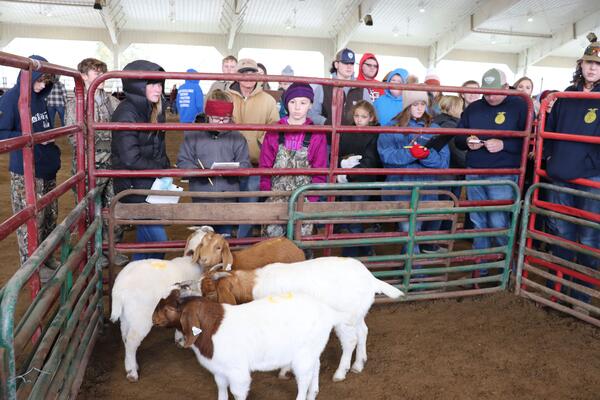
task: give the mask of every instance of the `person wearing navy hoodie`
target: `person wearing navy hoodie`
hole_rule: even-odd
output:
[[[37,199],[56,188],[56,175],[60,167],[60,148],[52,141],[34,145],[35,188]],[[32,89],[30,101],[31,119],[33,132],[42,132],[53,128],[47,109],[46,98],[52,88],[52,77],[39,71],[32,71]],[[4,94],[0,99],[0,140],[22,136],[20,114],[18,108],[21,84],[21,73],[19,73],[16,85]],[[23,162],[23,155],[22,150],[15,150],[10,153],[9,167],[11,183],[11,201],[13,212],[16,213],[26,207]],[[58,205],[55,200],[37,214],[37,221],[39,242],[43,241],[52,231],[56,225]],[[25,226],[20,226],[17,231],[17,235],[21,265],[28,259],[27,231]],[[47,267],[54,269],[58,266],[51,257],[45,263]],[[31,59],[42,61],[48,61],[40,56],[32,55]]]
[[[513,96],[497,95],[484,95],[483,98],[472,103],[464,110],[457,128],[497,130],[508,130],[521,131],[525,129],[527,114],[527,105],[521,98]],[[455,137],[455,143],[458,149],[467,150],[466,159],[467,168],[519,168],[521,159],[522,145],[522,138],[501,138],[490,136],[468,136],[460,135]],[[506,185],[495,185],[491,186],[467,186],[467,198],[472,201],[495,200],[506,200],[514,197],[513,189]],[[504,229],[508,227],[510,221],[508,213],[502,212],[471,212],[469,216],[475,229],[495,228]],[[488,70],[483,76],[481,88],[509,89],[505,74],[496,68]],[[475,237],[473,243],[475,249],[490,248],[495,240],[499,246],[505,246],[507,242],[507,237]],[[517,183],[518,175],[467,175],[466,180],[511,180]]]
[[[547,163],[547,171],[554,184],[600,195],[600,189],[567,182],[579,178],[585,178],[600,183],[600,145],[586,143],[549,140],[545,142],[544,150]],[[572,99],[560,98],[554,104],[546,122],[546,131],[589,136],[600,136],[600,120],[597,114],[600,109],[600,99]],[[564,91],[600,93],[600,46],[595,35],[592,33],[587,36],[591,43],[586,49],[582,58],[578,60],[572,83],[574,84]],[[555,235],[596,249],[600,248],[600,231],[591,227],[572,223],[556,218],[549,218],[547,222],[550,229]],[[550,190],[548,193],[550,202],[598,214],[600,213],[600,202],[590,199]],[[554,255],[569,261],[575,261],[587,267],[598,270],[600,266],[600,258],[576,252],[559,246],[553,246],[552,251]],[[591,298],[586,294],[572,290],[571,295],[578,300],[589,303]],[[588,287],[591,285],[575,278],[574,282]],[[579,312],[588,313],[585,309],[575,305]]]
[[[160,130],[148,131],[113,131],[111,147],[112,155],[112,168],[116,170],[134,170],[165,169],[171,166],[166,152],[165,137],[165,132]],[[166,102],[162,97],[164,80],[149,80],[143,79],[122,79],[125,98],[116,109],[112,116],[112,122],[144,123],[165,122],[165,117],[164,113]],[[136,230],[136,241],[141,242],[160,242],[168,240],[163,225],[137,225]],[[115,194],[127,189],[151,189],[155,178],[114,178],[114,185]],[[136,60],[126,65],[123,71],[165,71],[160,65],[144,60]],[[140,195],[131,195],[120,199],[124,203],[145,203],[146,196]],[[164,258],[164,254],[158,253],[139,253],[133,255],[132,260],[139,260],[149,258]]]
[[[180,86],[177,93],[176,102],[179,113],[179,119],[181,123],[193,123],[195,120],[197,115],[203,112],[204,101],[204,97],[198,80],[186,80],[184,84]],[[190,68],[185,72],[192,73],[196,73],[196,70]]]

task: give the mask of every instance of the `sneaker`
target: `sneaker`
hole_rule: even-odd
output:
[[[60,266],[61,264],[52,256],[51,256],[44,262],[44,266],[49,269],[52,270],[57,270]]]
[[[438,253],[444,253],[448,252],[448,249],[444,247],[440,246],[436,244],[425,244],[420,246],[422,252],[427,254]]]
[[[55,269],[52,269],[48,267],[44,263],[39,270],[39,274],[41,283],[44,284],[51,280],[51,278],[55,275],[56,271]]]
[[[123,266],[129,262],[129,258],[125,255],[120,253],[116,253],[115,260],[115,265],[119,266]],[[99,265],[99,267],[103,269],[108,267],[109,263],[109,261],[108,257],[103,254],[104,255],[101,255],[98,261]]]

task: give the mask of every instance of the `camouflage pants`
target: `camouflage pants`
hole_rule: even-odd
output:
[[[95,144],[95,153],[96,169],[111,169],[111,159],[110,142],[102,142],[97,140]],[[96,182],[96,186],[100,186],[108,181],[101,195],[101,200],[102,208],[108,208],[114,196],[113,180],[109,178],[97,178]],[[73,154],[71,166],[71,169],[73,176],[76,172],[76,152],[75,143],[71,143],[73,148]],[[108,239],[108,221],[103,218],[103,239]],[[115,226],[115,234],[118,242],[120,240],[123,234],[123,230],[121,226]],[[88,178],[86,172],[85,181],[85,192],[89,190]],[[75,195],[77,195],[76,188],[73,188]]]
[[[56,226],[58,214],[58,201],[54,201],[37,213],[36,218],[38,230],[38,243],[40,243],[53,231]],[[10,172],[11,184],[11,201],[13,213],[16,213],[26,207],[26,200],[24,176],[16,173]],[[17,236],[21,265],[28,259],[28,237],[26,225],[25,224],[17,229]],[[39,178],[35,178],[35,184],[36,198],[38,199],[56,187],[56,179],[46,180]]]

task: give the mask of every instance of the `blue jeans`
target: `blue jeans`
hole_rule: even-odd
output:
[[[348,247],[342,248],[342,257],[354,257],[369,256],[373,254],[373,250],[372,246],[357,246],[353,247]],[[364,229],[363,224],[359,223],[349,223],[347,224],[340,224],[340,228],[345,228],[351,233],[363,233]],[[366,195],[359,195],[355,196],[341,196],[340,201],[350,202],[353,201],[368,201],[370,196]]]
[[[55,116],[57,112],[58,113],[60,118],[61,124],[61,126],[64,126],[64,122],[65,108],[64,106],[49,106],[47,107],[50,121],[53,127],[54,127]]]
[[[240,178],[240,191],[260,191],[260,176],[249,176]],[[252,229],[254,225],[239,225],[238,230],[237,238],[244,238],[249,237]],[[249,203],[258,202],[259,198],[257,197],[240,197],[238,200],[239,203]]]
[[[496,200],[507,200],[514,199],[515,194],[512,187],[507,185],[494,185],[490,186],[467,186],[467,196],[469,201]],[[474,229],[484,229],[488,228],[503,229],[508,228],[511,222],[511,215],[507,212],[471,212],[469,216],[473,224]],[[494,240],[498,246],[506,246],[509,239],[505,236],[497,237],[475,237],[473,241],[473,249],[483,249],[493,247]],[[467,175],[466,180],[509,180],[517,183],[518,177],[513,175],[505,176]]]
[[[136,228],[136,241],[140,243],[153,242],[160,242],[167,241],[168,239],[163,225],[138,225]],[[165,253],[137,253],[132,256],[132,260],[134,261],[146,259],[164,259]]]
[[[548,217],[546,222],[550,231],[555,235],[573,242],[578,242],[583,245],[598,249],[600,246],[600,230],[566,221],[556,218]],[[600,202],[592,199],[575,196],[571,194],[552,190],[547,191],[549,201],[554,204],[568,206],[594,213],[600,214]],[[553,255],[569,261],[573,261],[598,271],[600,265],[600,258],[580,253],[575,252],[557,245],[551,246]],[[595,194],[600,194],[600,189],[586,187],[569,183],[557,182],[553,182],[556,186],[567,187]],[[571,296],[576,299],[589,303],[591,299],[589,295],[571,289]],[[587,287],[593,286],[574,277],[572,281]],[[588,178],[596,182],[600,182],[600,176]]]

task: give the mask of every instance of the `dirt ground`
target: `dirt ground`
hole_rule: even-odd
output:
[[[331,378],[339,360],[340,352],[337,339],[332,338],[322,356],[320,399],[511,399],[599,399],[600,388],[600,330],[577,320],[540,309],[530,302],[507,293],[479,298],[374,306],[367,320],[370,330],[368,344],[369,360],[362,374],[349,373],[346,382],[332,383]],[[171,330],[154,330],[143,343],[138,353],[141,379],[137,384],[126,381],[123,365],[123,349],[118,326],[108,322],[90,360],[79,399],[154,399],[179,398],[216,399],[216,387],[210,374],[197,363],[191,351],[179,349],[173,344]],[[274,373],[255,373],[249,399],[286,399],[295,397],[296,388],[294,380],[279,381]],[[0,286],[6,282],[19,266],[15,234],[0,242],[0,252],[4,261],[0,274]],[[0,221],[11,215],[8,172],[0,173]],[[59,184],[70,176],[70,149],[65,139],[61,139],[62,167],[58,177]],[[73,196],[67,192],[59,202],[59,222],[73,208]],[[181,140],[181,135],[168,135],[167,149],[173,163]],[[0,171],[7,171],[8,154],[0,155]],[[180,228],[172,235],[172,239],[183,239],[185,232]],[[28,302],[25,292],[18,308],[22,311]]]
[[[414,400],[453,399],[584,399],[597,400],[600,392],[600,330],[574,319],[542,310],[530,302],[507,292],[479,298],[374,306],[366,321],[369,327],[368,352],[369,359],[362,374],[349,373],[345,382],[334,383],[330,380],[339,362],[340,351],[337,339],[332,337],[321,358],[319,400],[348,399]],[[138,352],[140,382],[130,384],[125,378],[123,363],[124,352],[118,326],[108,322],[104,334],[98,342],[86,374],[79,398],[87,400],[98,399],[139,399],[192,398],[200,400],[216,398],[216,387],[211,375],[197,363],[191,351],[178,348],[173,342],[171,330],[154,329],[142,344]],[[282,381],[277,379],[276,373],[254,373],[249,399],[295,399],[296,389],[294,380]]]

